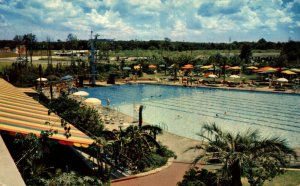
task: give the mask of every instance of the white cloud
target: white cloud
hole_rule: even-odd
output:
[[[8,25],[8,23],[5,17],[5,16],[0,14],[0,27],[7,27]]]
[[[18,26],[22,24],[28,25],[32,28],[36,28],[40,27],[46,31],[50,31],[48,34],[56,33],[55,38],[59,35],[67,35],[67,32],[74,32],[78,35],[83,36],[91,29],[103,33],[108,36],[125,39],[135,39],[131,37],[162,39],[164,37],[169,37],[173,40],[187,38],[200,38],[196,35],[201,33],[201,37],[212,38],[212,35],[223,37],[233,32],[245,36],[249,33],[274,33],[282,34],[284,31],[287,35],[290,28],[300,27],[299,22],[299,13],[294,11],[294,6],[299,5],[300,0],[296,0],[287,3],[280,0],[264,1],[266,0],[252,0],[248,1],[240,0],[221,0],[217,1],[205,0],[168,0],[164,1],[160,0],[77,0],[76,2],[71,0],[49,0],[46,2],[43,0],[29,0],[25,1],[17,0],[6,1],[0,0],[0,12],[4,12],[5,19],[0,18],[0,23],[3,27],[8,22],[11,24],[15,34],[25,27]],[[6,22],[2,20],[10,20]]]

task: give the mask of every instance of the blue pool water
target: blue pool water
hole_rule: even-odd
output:
[[[89,97],[96,97],[100,99],[105,106],[107,98],[110,98],[110,106],[126,114],[137,118],[138,116],[136,109],[140,104],[144,105],[143,118],[145,122],[153,124],[159,124],[170,132],[182,136],[195,139],[201,139],[195,134],[200,131],[202,124],[210,122],[214,122],[224,129],[232,132],[243,131],[250,129],[259,129],[263,137],[279,136],[286,139],[291,147],[300,147],[300,96],[288,94],[259,92],[220,89],[200,88],[193,88],[176,86],[141,84],[129,84],[125,85],[118,85],[106,87],[88,88],[84,90],[90,93]]]

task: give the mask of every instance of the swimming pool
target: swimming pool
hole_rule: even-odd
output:
[[[300,142],[299,138],[300,132],[300,96],[292,94],[273,93],[209,88],[194,88],[178,86],[143,84],[128,84],[124,85],[118,85],[106,87],[88,88],[84,90],[90,93],[89,97],[96,97],[100,99],[105,106],[106,100],[110,98],[110,106],[130,116],[137,117],[136,107],[141,104],[146,108],[143,111],[143,120],[148,123],[154,124],[158,124],[172,133],[182,136],[194,139],[201,139],[195,134],[200,131],[202,124],[210,122],[214,122],[224,129],[235,132],[250,129],[258,129],[264,137],[277,136],[287,139],[290,146],[295,147],[300,147]]]

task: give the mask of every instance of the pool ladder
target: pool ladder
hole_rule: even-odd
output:
[[[155,126],[157,126],[166,131],[168,131],[168,125],[163,122],[160,122],[160,123]]]

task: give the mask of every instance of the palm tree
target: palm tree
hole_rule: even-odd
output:
[[[107,140],[111,140],[114,142],[107,146],[108,152],[114,162],[112,163],[116,166],[128,167],[133,170],[137,169],[140,171],[144,169],[143,164],[144,159],[148,157],[151,153],[160,148],[160,144],[155,140],[154,136],[159,133],[161,133],[161,129],[158,127],[146,125],[141,127],[135,126],[130,126],[123,130],[121,127],[120,131],[104,131]]]
[[[196,163],[200,160],[206,160],[213,158],[219,159],[223,164],[221,171],[224,177],[225,176],[231,180],[232,185],[237,186],[242,186],[241,177],[245,175],[248,179],[248,182],[252,185],[261,185],[266,180],[274,177],[282,172],[282,167],[286,167],[287,163],[287,155],[297,158],[295,151],[291,149],[286,145],[285,141],[277,137],[261,139],[257,130],[253,131],[249,130],[243,134],[238,133],[234,135],[231,133],[222,131],[215,123],[211,124],[205,124],[202,129],[201,133],[197,134],[207,140],[198,145],[188,148],[187,151],[193,149],[200,149],[204,151],[199,156],[195,158],[194,163]]]
[[[149,136],[150,134],[151,136],[155,141],[156,139],[157,134],[162,134],[163,131],[162,130],[160,127],[152,125],[144,125],[146,126],[142,126],[141,129],[143,131],[148,132]]]

